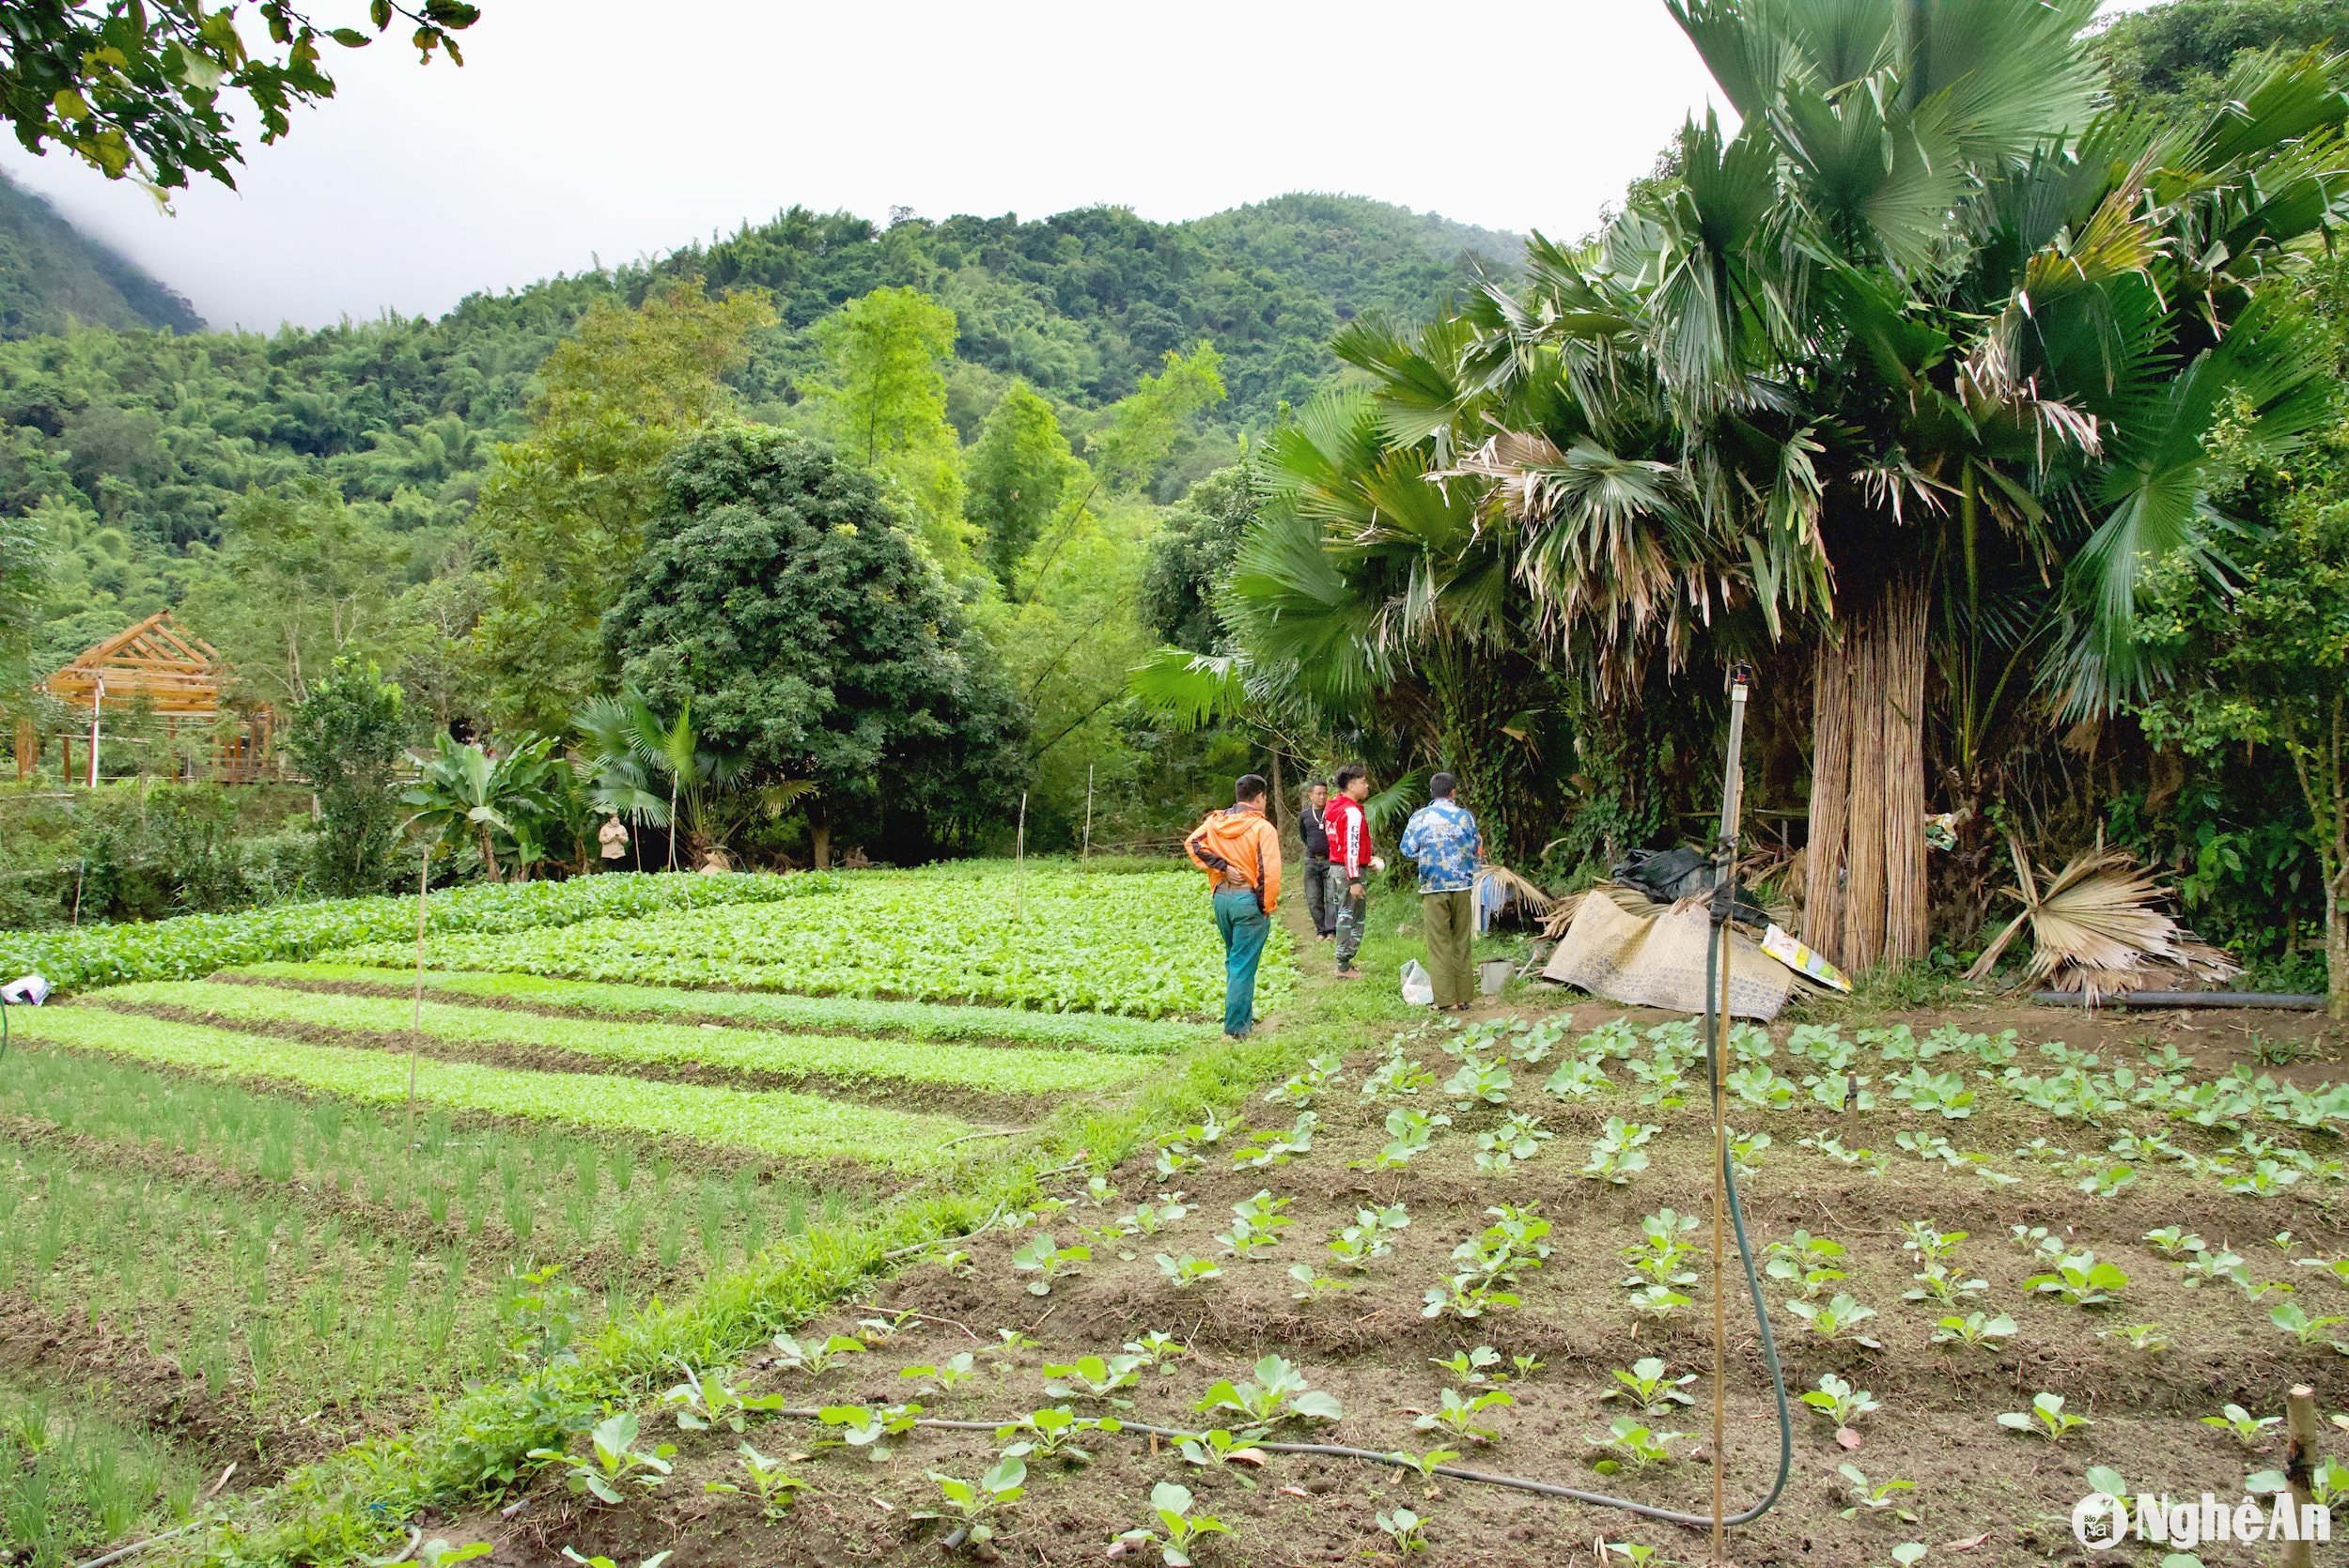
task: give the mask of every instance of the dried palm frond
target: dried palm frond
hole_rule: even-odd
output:
[[[1560,939],[1571,925],[1582,899],[1595,894],[1611,899],[1618,907],[1643,919],[1653,918],[1664,908],[1643,891],[1612,881],[1601,881],[1586,891],[1559,898],[1540,924],[1542,936],[1552,940]]]
[[[1488,862],[1478,871],[1478,880],[1491,879],[1499,882],[1511,899],[1531,914],[1538,917],[1549,914],[1559,901],[1531,880],[1501,865]]]
[[[2031,980],[2057,991],[2079,992],[2091,1005],[2106,994],[2133,987],[2159,969],[2171,968],[2218,980],[2237,971],[2228,955],[2199,941],[2159,907],[2167,895],[2126,851],[2106,846],[2100,833],[2096,844],[2049,879],[2035,874],[2018,836],[2008,835],[2020,886],[2013,892],[2025,907],[1966,972],[1970,981],[1985,978],[2027,921],[2031,926],[2034,948],[2027,970]]]

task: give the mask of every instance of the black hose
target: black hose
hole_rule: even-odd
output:
[[[2144,1008],[2243,1008],[2306,1011],[2322,1011],[2327,1004],[2323,995],[2285,993],[2165,990],[2133,990],[2108,993],[2098,998],[2095,1005]],[[2049,991],[2035,992],[2034,1001],[2044,1005],[2091,1006],[2084,993]]]

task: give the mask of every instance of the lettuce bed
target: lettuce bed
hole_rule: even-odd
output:
[[[815,997],[757,991],[705,990],[565,979],[537,974],[428,970],[423,977],[427,991],[446,996],[518,1002],[593,1016],[644,1014],[723,1020],[739,1025],[840,1032],[867,1036],[955,1041],[998,1040],[1055,1047],[1081,1047],[1139,1055],[1170,1055],[1206,1042],[1215,1032],[1200,1024],[1085,1014],[1059,1014],[1000,1006],[878,1001],[838,996]],[[411,988],[417,978],[413,970],[324,962],[261,963],[233,971],[241,977],[294,983],[350,983]]]
[[[89,927],[76,931],[13,933],[0,939],[0,978],[38,970],[61,989],[75,990],[132,981],[202,976],[234,965],[309,956],[332,946],[414,939],[417,908],[413,897],[373,896],[272,907],[231,914],[189,915],[157,922]],[[475,885],[436,892],[428,902],[427,932],[513,933],[563,926],[592,918],[616,923],[666,911],[810,898],[832,892],[834,879],[825,876],[695,875],[682,873],[597,877],[556,882]]]
[[[728,986],[811,994],[1001,1003],[1052,1012],[1092,1011],[1157,1018],[1221,1012],[1223,961],[1199,877],[1186,870],[1090,877],[1069,867],[1031,868],[1020,889],[1003,868],[964,864],[956,873],[872,871],[841,877],[828,897],[577,924],[518,933],[444,932],[428,941],[428,963],[445,970],[501,970],[675,986]],[[1288,977],[1286,931],[1276,923],[1259,980],[1260,1005],[1278,1000]],[[412,960],[412,945],[386,939],[330,952],[329,961],[392,966]]]
[[[657,1063],[695,1063],[730,1070],[888,1079],[1042,1095],[1093,1093],[1118,1088],[1153,1070],[1147,1060],[1098,1052],[870,1040],[843,1035],[798,1035],[672,1024],[612,1023],[432,1001],[422,1008],[421,1029],[436,1040],[538,1046],[616,1062]],[[212,1014],[226,1023],[296,1022],[349,1031],[406,1032],[416,1013],[408,1000],[197,981],[133,984],[108,991],[98,1003],[158,1003]]]
[[[975,1129],[952,1118],[892,1111],[788,1092],[752,1093],[604,1075],[530,1072],[426,1059],[414,1063],[418,1101],[453,1110],[546,1121],[656,1138],[673,1136],[788,1158],[849,1160],[896,1170],[921,1170],[942,1162],[940,1144]],[[397,1052],[318,1046],[78,1006],[30,1011],[15,1027],[25,1041],[129,1057],[239,1080],[280,1084],[366,1103],[397,1103],[406,1097],[411,1063]]]

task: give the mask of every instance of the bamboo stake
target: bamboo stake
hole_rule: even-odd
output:
[[[1091,825],[1093,818],[1095,782],[1095,764],[1088,763],[1088,782],[1083,836],[1083,866],[1089,872]]]
[[[1812,691],[1813,755],[1803,924],[1804,942],[1839,963],[1845,960],[1843,879],[1850,811],[1852,722],[1848,689],[1848,636],[1843,645],[1824,641],[1814,657]]]
[[[1015,881],[1016,919],[1024,925],[1024,825],[1029,795],[1024,790],[1021,797],[1016,843],[1016,869]]]
[[[421,1012],[424,996],[425,951],[430,843],[426,841],[420,860],[419,887],[417,910],[415,978],[406,1104],[406,1157],[412,1164],[414,1151],[413,1115],[417,1088],[417,1059],[421,1030]]]
[[[2296,1520],[2308,1518],[2312,1502],[2313,1467],[2318,1459],[2319,1425],[2313,1388],[2296,1385],[2290,1389],[2287,1402],[2287,1441],[2285,1472]],[[2307,1531],[2295,1530],[2301,1538],[2285,1541],[2282,1560],[2285,1568],[2314,1568],[2311,1543],[2305,1538]]]

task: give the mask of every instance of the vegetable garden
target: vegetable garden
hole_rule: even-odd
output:
[[[13,1546],[44,1563],[189,1521],[156,1560],[264,1561],[457,1560],[804,1563],[1028,1555],[1043,1561],[1702,1560],[1703,1532],[1467,1477],[1500,1474],[1699,1514],[1709,1505],[1709,1119],[1697,1032],[1688,1021],[1520,991],[1462,1022],[1427,1023],[1388,993],[1281,972],[1268,1030],[1235,1046],[1171,999],[1215,970],[1190,876],[1002,866],[803,878],[805,891],[686,911],[646,891],[631,918],[597,909],[428,938],[428,959],[456,965],[507,943],[585,975],[436,967],[422,975],[313,940],[209,977],[135,979],[23,1011],[0,1082],[0,1267]],[[1732,1538],[1739,1563],[2064,1560],[2072,1502],[2097,1485],[2239,1498],[2278,1483],[2282,1391],[2305,1381],[2336,1409],[2349,1320],[2349,1231],[2337,1219],[2349,1098],[2298,1032],[2032,1010],[1899,1015],[1846,1012],[1733,1033],[1732,1142],[1793,1408],[1792,1477],[1779,1506]],[[1022,903],[1035,939],[1026,1007],[906,1000],[940,977],[884,938],[861,973],[837,922],[922,910],[1017,955]],[[1780,1441],[1766,1370],[1733,1258],[1725,1485],[1734,1510],[1768,1487]],[[783,973],[801,942],[829,994],[672,985],[657,955],[699,928],[706,960]],[[1365,956],[1391,974],[1408,935],[1374,933]],[[1050,1011],[1081,980],[1103,1011]]]

